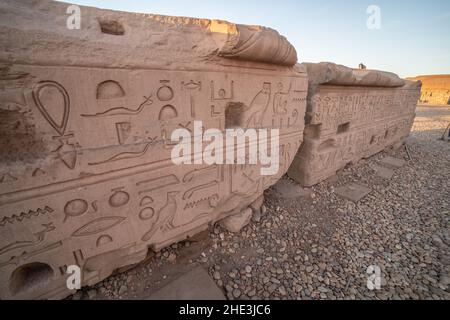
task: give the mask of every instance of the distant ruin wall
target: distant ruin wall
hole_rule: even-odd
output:
[[[381,151],[386,147],[401,143],[409,134],[415,115],[415,111],[420,91],[420,82],[405,81],[393,74],[384,72],[368,70],[356,70],[329,63],[304,64],[308,69],[309,84],[305,131],[304,140],[288,172],[289,176],[304,186],[311,186],[333,175],[349,163],[354,163],[363,158],[368,157]]]
[[[111,274],[115,269],[144,260],[149,248],[157,250],[196,234],[215,222],[248,207],[286,172],[303,138],[304,119],[308,83],[306,73],[301,66],[295,66],[297,59],[295,49],[274,30],[199,19],[134,14],[81,7],[82,30],[66,29],[67,4],[50,1],[8,1],[0,3],[0,140],[0,299],[61,298],[71,293],[66,287],[67,267],[78,264],[82,271],[82,285],[93,285]],[[170,157],[174,144],[170,138],[173,130],[182,128],[194,133],[194,121],[203,121],[203,130],[217,129],[221,132],[236,126],[247,128],[274,128],[280,130],[279,169],[275,175],[261,176],[260,165],[174,165]]]
[[[433,105],[450,105],[450,75],[432,75],[428,76],[420,76],[412,78],[408,78],[409,80],[418,81],[422,81],[422,87],[421,94],[419,102],[421,103]]]

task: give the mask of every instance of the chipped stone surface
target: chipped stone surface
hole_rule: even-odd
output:
[[[145,259],[149,247],[156,251],[207,229],[208,225],[248,206],[257,199],[286,172],[302,140],[306,105],[307,78],[303,67],[295,65],[297,57],[293,46],[274,30],[262,27],[251,27],[213,20],[136,14],[82,7],[83,21],[81,30],[67,30],[67,4],[51,1],[7,1],[0,2],[0,110],[5,116],[0,121],[0,145],[9,151],[0,160],[0,299],[61,298],[70,294],[66,287],[66,268],[71,265],[79,265],[83,273],[82,286],[95,284],[122,267]],[[212,165],[174,165],[170,158],[173,145],[169,137],[174,129],[183,128],[193,132],[193,121],[202,121],[205,129],[217,128],[222,131],[237,124],[244,128],[280,128],[280,169],[275,176],[260,176],[260,166]]]
[[[311,191],[308,190],[303,188],[299,185],[293,182],[286,179],[281,179],[273,186],[273,190],[277,193],[279,197],[284,198],[292,199],[293,198],[306,197],[311,195]]]
[[[198,266],[167,285],[149,297],[148,300],[225,300],[225,297],[214,281],[210,278],[208,274],[202,267]]]
[[[342,197],[355,203],[359,201],[371,192],[371,189],[361,185],[354,183],[350,183],[346,185],[336,188],[336,189],[335,193]]]
[[[356,70],[330,63],[304,64],[307,68],[309,80],[308,97],[308,103],[306,117],[305,138],[288,172],[289,176],[304,186],[311,186],[330,177],[350,163],[354,163],[379,152],[389,146],[399,146],[409,134],[413,121],[420,92],[420,82],[414,82],[401,79],[393,73],[371,70]]]
[[[229,216],[221,221],[221,225],[229,231],[235,233],[239,232],[239,231],[249,223],[252,217],[253,212],[251,208],[247,208],[243,210],[240,213]]]

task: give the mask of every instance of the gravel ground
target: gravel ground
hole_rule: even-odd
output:
[[[412,157],[410,161],[404,147],[384,152],[343,170],[334,177],[311,188],[300,197],[286,199],[272,188],[266,191],[264,211],[260,219],[255,219],[238,234],[231,234],[218,225],[194,239],[171,246],[130,270],[111,277],[91,288],[85,288],[74,295],[71,299],[143,299],[195,265],[202,265],[229,299],[449,299],[450,271],[449,228],[450,206],[450,143],[438,140],[450,120],[450,107],[419,107],[413,131],[406,144]],[[371,193],[356,204],[341,198],[334,193],[336,187],[355,181],[372,189]],[[397,170],[391,180],[384,180],[376,175],[371,166],[387,155],[406,160],[406,165]],[[367,288],[368,266],[378,266],[381,270],[381,288],[372,291]]]

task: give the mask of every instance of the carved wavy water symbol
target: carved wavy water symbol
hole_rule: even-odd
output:
[[[136,115],[140,113],[144,108],[145,106],[153,104],[153,100],[151,100],[152,94],[148,97],[144,96],[144,101],[140,104],[138,108],[134,109],[127,108],[123,107],[114,107],[107,110],[103,112],[94,114],[81,114],[82,117],[103,117],[119,115]]]
[[[64,87],[57,83],[53,81],[42,81],[37,84],[33,89],[32,95],[36,105],[44,117],[51,126],[62,136],[64,134],[68,121],[70,109],[70,101],[69,96],[67,92]],[[62,96],[64,101],[62,117],[60,122],[58,123],[55,118],[55,114],[51,114],[51,110],[48,110],[46,106],[42,103],[40,95],[41,91],[45,88],[55,88]]]
[[[36,217],[40,215],[44,215],[50,213],[54,211],[53,209],[47,206],[43,209],[39,208],[36,210],[30,210],[27,212],[23,212],[18,215],[15,214],[10,217],[4,217],[0,222],[0,226],[4,226],[8,223],[12,224],[17,221],[17,222],[21,222],[25,219],[31,219],[32,217]]]
[[[90,222],[73,232],[72,236],[76,237],[80,237],[93,235],[102,232],[111,228],[119,224],[124,221],[127,217],[118,217],[114,216],[112,217],[106,217],[98,218]]]
[[[53,223],[48,223],[50,224],[43,224],[44,229],[34,234],[36,240],[30,241],[17,241],[6,246],[0,249],[0,255],[15,249],[21,248],[38,245],[39,244],[43,242],[45,238],[45,234],[53,230],[55,230]]]
[[[192,209],[205,203],[206,203],[211,207],[213,208],[216,207],[219,199],[219,195],[217,193],[210,196],[202,198],[198,200],[186,203],[184,210],[188,209]]]

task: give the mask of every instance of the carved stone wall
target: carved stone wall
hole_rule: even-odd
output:
[[[296,54],[292,46],[273,30],[207,20],[132,14],[81,7],[82,30],[66,29],[66,4],[49,1],[3,1],[0,5],[0,148],[0,299],[61,298],[71,293],[66,287],[68,265],[82,266],[82,285],[91,285],[105,278],[117,268],[144,260],[149,247],[157,250],[193,235],[226,216],[237,213],[251,204],[286,172],[302,140],[308,83],[304,67],[295,66]],[[280,128],[280,169],[275,176],[260,176],[260,165],[174,165],[170,157],[173,145],[169,137],[175,128],[193,129],[193,122],[202,120],[205,129],[216,128],[222,131],[238,123],[244,128]],[[238,105],[238,113],[226,112]]]
[[[304,140],[288,172],[289,176],[305,186],[311,186],[333,175],[348,164],[377,153],[390,146],[402,143],[409,133],[415,116],[415,111],[420,92],[420,82],[405,81],[390,73],[368,70],[356,70],[329,63],[305,64],[308,70],[309,83],[306,122]]]

